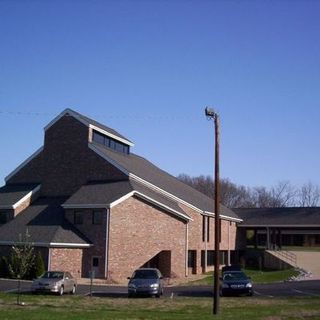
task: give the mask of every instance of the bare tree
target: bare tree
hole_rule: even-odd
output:
[[[320,190],[319,186],[315,185],[311,182],[309,180],[309,182],[302,185],[298,193],[298,202],[299,206],[306,207],[311,207],[318,206],[320,202]]]

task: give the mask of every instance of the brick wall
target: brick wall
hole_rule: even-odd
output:
[[[78,278],[82,277],[82,258],[83,250],[75,248],[49,248],[50,261],[49,270],[54,271],[67,271],[71,273],[73,277]]]
[[[46,130],[44,148],[42,152],[14,175],[7,183],[41,183],[41,195],[48,196],[61,196],[70,195],[76,191],[79,187],[91,180],[124,179],[125,175],[88,148],[88,144],[89,128],[71,116],[64,116],[58,121]]]
[[[84,250],[83,255],[82,273],[82,277],[89,277],[89,273],[91,270],[93,257],[99,258],[99,266],[95,273],[96,278],[105,278],[105,267],[104,269],[105,261],[106,232],[107,218],[107,213],[106,209],[103,210],[101,209],[103,216],[102,224],[93,224],[92,217],[93,209],[72,210],[68,209],[65,214],[66,219],[71,223],[74,224],[74,211],[82,212],[83,216],[83,224],[78,224],[74,226],[90,240],[93,245],[93,247]]]
[[[135,197],[131,197],[110,210],[109,254],[109,276],[115,281],[122,281],[132,274],[134,270],[140,267],[157,254],[162,251],[171,251],[171,276],[181,277],[185,276],[185,238],[186,224],[182,221],[155,207]],[[168,258],[170,254],[163,254],[164,258]]]

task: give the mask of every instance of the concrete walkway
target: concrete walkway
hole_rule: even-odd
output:
[[[293,251],[297,258],[297,266],[303,269],[308,272],[311,272],[312,274],[310,278],[311,279],[320,279],[320,252],[315,252],[297,251]]]

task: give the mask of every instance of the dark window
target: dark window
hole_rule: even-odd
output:
[[[83,224],[83,213],[80,211],[75,211],[74,214],[74,224],[79,225]]]
[[[100,209],[99,211],[95,210],[92,213],[92,224],[99,225],[101,225],[103,221],[103,213]]]
[[[93,141],[97,142],[101,144],[105,144],[105,139],[104,135],[101,134],[95,131],[93,131]]]
[[[215,254],[214,250],[207,250],[207,266],[213,266],[214,264]],[[204,267],[205,265],[204,266],[205,258],[205,250],[202,250],[201,253],[201,266]]]
[[[320,243],[320,235],[318,234],[316,235],[315,236],[315,244],[319,245]]]
[[[106,136],[101,133],[97,132],[98,131],[93,131],[93,141],[104,145],[107,146],[107,147],[119,152],[129,154],[129,146],[114,139]]]
[[[92,262],[92,266],[94,267],[98,267],[99,265],[99,258],[97,257],[93,257]]]
[[[203,215],[202,218],[202,240],[204,243],[205,239],[206,229],[205,223],[206,225],[206,216]]]
[[[7,212],[0,212],[0,224],[5,224],[8,220],[8,216]]]
[[[190,268],[194,268],[196,264],[196,250],[188,250],[188,267]]]

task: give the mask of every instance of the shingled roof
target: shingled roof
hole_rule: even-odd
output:
[[[320,226],[320,207],[282,207],[280,208],[241,208],[233,209],[239,217],[243,219],[243,223],[240,224],[239,227],[266,227],[273,226],[304,227],[308,226],[313,227]]]
[[[97,143],[93,142],[90,145],[92,149],[130,176],[134,176],[143,180],[154,186],[195,207],[204,212],[210,213],[214,213],[214,204],[213,200],[202,193],[189,186],[170,174],[162,170],[144,158],[133,153],[127,154],[120,153]],[[241,221],[241,219],[231,210],[221,205],[220,208],[220,213],[222,216],[232,218]]]
[[[20,185],[6,185],[0,188],[0,209],[11,209],[22,199],[29,195],[31,196],[31,193],[40,186],[37,184],[26,184],[22,185],[18,184]]]
[[[119,202],[123,197],[135,195],[148,201],[172,213],[185,220],[189,220],[191,219],[180,207],[177,202],[147,187],[140,183],[130,179],[125,181],[109,182],[91,183],[83,186],[68,199],[62,206],[66,208],[81,208],[89,206],[90,207],[104,207],[102,208],[110,207]]]
[[[67,198],[40,198],[37,200],[14,219],[0,227],[0,244],[14,244],[20,242],[28,231],[30,237],[28,240],[38,246],[59,246],[66,247],[70,246],[75,247],[86,247],[91,245],[91,241],[83,235],[70,223],[64,218],[64,211],[61,205]]]
[[[123,140],[129,144],[129,145],[133,145],[133,142],[132,142],[128,139],[115,130],[100,123],[73,110],[69,108],[67,108],[51,121],[45,128],[46,131],[49,127],[50,127],[63,116],[68,115],[73,117],[77,119],[84,124],[89,127],[91,125],[101,129],[121,140]]]

